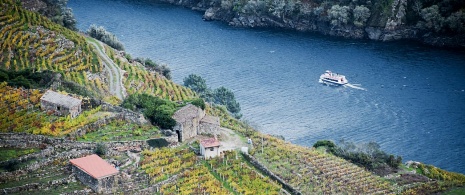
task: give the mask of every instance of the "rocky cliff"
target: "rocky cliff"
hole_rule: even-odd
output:
[[[365,38],[374,40],[385,41],[408,39],[420,41],[430,45],[452,47],[465,48],[465,1],[457,0],[364,0],[242,0],[161,0],[173,4],[187,7],[204,12],[203,20],[217,20],[226,22],[230,25],[240,27],[266,27],[290,29],[306,32],[318,32],[328,35],[359,39]]]

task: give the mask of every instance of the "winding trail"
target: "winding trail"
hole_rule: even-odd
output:
[[[109,72],[110,80],[109,84],[110,88],[110,93],[114,95],[118,98],[122,100],[124,99],[124,90],[125,90],[122,83],[122,75],[118,67],[106,54],[99,46],[98,44],[93,41],[86,41],[91,44],[95,47],[98,52],[99,57],[101,58],[104,65],[105,70]]]

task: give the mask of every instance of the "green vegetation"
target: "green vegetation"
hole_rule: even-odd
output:
[[[161,65],[161,66],[154,62],[150,59],[148,58],[144,60],[145,59],[139,58],[137,58],[134,60],[142,64],[151,70],[153,70],[158,73],[162,75],[166,78],[170,80],[171,78],[171,72],[170,68],[166,65]]]
[[[158,128],[150,125],[145,125],[143,126],[135,124],[129,123],[126,121],[114,121],[94,131],[86,133],[86,134],[78,139],[78,141],[91,141],[95,142],[108,141],[120,141],[141,140],[145,140],[156,137],[160,136]]]
[[[220,179],[228,184],[233,189],[235,193],[240,194],[279,194],[280,188],[282,188],[267,177],[262,176],[258,173],[245,162],[241,155],[234,151],[226,151],[223,158],[215,158],[207,161],[207,166],[210,166],[213,171],[220,176]]]
[[[191,100],[191,104],[196,106],[202,109],[203,110],[205,110],[206,106],[204,100],[200,98],[196,99],[192,101]]]
[[[174,114],[174,112],[181,106],[177,104],[168,100],[161,99],[157,97],[145,94],[134,94],[127,97],[122,104],[122,107],[136,111],[142,111],[146,117],[161,128],[164,129],[171,129],[176,124],[175,120],[170,117]]]
[[[36,148],[27,149],[17,148],[0,148],[0,153],[2,154],[0,157],[0,162],[17,158],[21,156],[37,152],[40,150]]]
[[[442,194],[447,195],[461,195],[465,194],[465,187],[457,187],[459,188],[454,188]]]
[[[45,71],[49,71],[60,73],[62,78],[59,78],[64,87],[69,87],[87,95],[99,95],[101,97],[108,95],[108,90],[98,78],[91,80],[87,80],[88,74],[93,74],[101,71],[102,67],[98,62],[91,48],[82,36],[71,30],[63,27],[51,21],[47,18],[35,12],[31,12],[24,9],[11,0],[4,0],[0,5],[0,37],[4,37],[0,41],[0,67],[9,73],[15,71],[19,74],[17,78],[10,77],[6,78],[5,75],[0,73],[0,77],[15,86],[36,87],[34,82],[40,72]],[[32,71],[29,75],[27,70]],[[51,73],[44,73],[45,76]],[[93,91],[96,93],[89,93]]]
[[[101,143],[97,143],[96,150],[95,148],[94,153],[102,157],[106,155],[107,153],[107,146],[106,148],[105,144]]]
[[[141,59],[132,61],[130,64],[126,58],[127,57],[119,56],[115,55],[114,52],[110,55],[123,71],[123,83],[129,95],[134,94],[147,94],[161,98],[173,101],[181,101],[190,100],[195,97],[195,93],[190,89],[177,84],[172,81],[168,79],[161,73],[155,71],[149,71],[145,69],[153,70],[147,66],[143,66],[145,60]],[[165,67],[165,73],[167,69]]]
[[[103,42],[104,43],[115,49],[120,50],[124,50],[124,48],[123,44],[119,41],[115,35],[109,32],[102,26],[97,27],[94,23],[93,25],[89,26],[91,27],[87,30],[87,34],[92,37]]]
[[[234,93],[230,90],[224,87],[220,87],[212,91],[212,90],[208,88],[205,79],[198,75],[192,74],[184,78],[184,86],[185,86],[200,94],[200,97],[204,98],[207,102],[211,102],[222,105],[226,106],[227,110],[233,114],[237,119],[241,118],[242,114],[240,114],[240,104],[236,101]]]
[[[33,72],[33,70],[27,69],[22,70],[18,71],[10,70],[5,70],[0,68],[0,82],[7,82],[9,86],[18,87],[23,87],[28,89],[33,88],[45,88],[50,86],[53,79],[55,75],[56,74],[51,71]]]
[[[325,140],[321,140],[314,144],[313,147],[327,147],[328,151],[336,156],[343,158],[353,163],[366,168],[369,170],[374,171],[378,173],[377,169],[381,169],[386,165],[396,169],[402,164],[402,159],[400,156],[394,157],[394,155],[389,155],[380,149],[379,143],[372,142],[361,144],[355,144],[351,142],[347,142],[343,140],[339,143],[339,146],[337,146],[331,141]]]
[[[430,165],[421,164],[417,166],[421,173],[429,178],[442,181],[452,182],[461,186],[465,185],[465,175],[457,173],[446,171]]]

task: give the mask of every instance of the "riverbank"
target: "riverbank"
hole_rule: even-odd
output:
[[[182,0],[178,1],[170,0],[159,0],[171,4],[183,6],[203,13],[203,20],[215,20],[227,23],[231,26],[253,28],[268,28],[289,29],[304,32],[317,32],[325,35],[356,39],[367,39],[379,41],[411,40],[438,47],[455,48],[465,49],[465,36],[463,26],[465,15],[460,11],[465,5],[460,4],[453,9],[443,8],[447,5],[439,5],[409,5],[406,0],[396,0],[389,3],[378,1],[341,3],[334,1],[321,2],[313,0],[303,2],[299,1],[245,1],[229,0],[218,1]]]

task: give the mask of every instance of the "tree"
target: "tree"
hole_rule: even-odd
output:
[[[353,11],[354,21],[354,25],[358,27],[364,27],[367,21],[371,14],[369,8],[368,8],[363,5],[359,6],[356,6],[354,10]]]
[[[77,30],[76,25],[76,20],[74,16],[73,12],[71,8],[65,8],[62,14],[63,26],[72,30]]]
[[[184,78],[184,86],[185,86],[191,89],[195,92],[201,95],[206,93],[207,89],[207,85],[205,79],[204,80],[201,76],[194,74],[190,74],[188,77]]]
[[[236,102],[234,94],[232,91],[224,87],[220,87],[220,88],[215,89],[213,93],[213,98],[214,102],[218,104],[225,105],[229,112],[234,113],[232,114],[237,114],[241,111],[240,106],[238,102]]]
[[[328,10],[328,15],[332,25],[335,26],[340,26],[343,24],[347,24],[350,18],[350,9],[348,6],[344,6],[334,5]]]
[[[443,27],[444,19],[440,13],[439,11],[439,7],[437,5],[433,5],[433,6],[426,8],[422,9],[420,14],[424,21],[419,23],[419,27],[421,27],[427,29],[431,29],[435,31],[435,32],[439,32],[442,28]]]
[[[455,32],[460,33],[465,31],[465,14],[461,9],[460,11],[452,13],[446,20],[445,22],[451,30]]]

